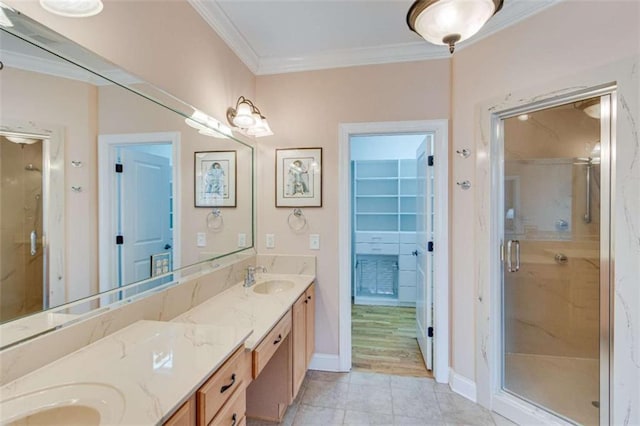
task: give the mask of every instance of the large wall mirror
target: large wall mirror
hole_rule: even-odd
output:
[[[134,294],[174,282],[185,267],[253,248],[253,147],[248,143],[212,127],[213,120],[197,116],[193,107],[148,84],[18,12],[2,8],[12,26],[0,26],[1,95],[0,116],[0,316],[3,347],[25,337],[7,332],[41,311],[58,312],[57,320],[46,319],[48,327]],[[73,302],[74,309],[52,310]],[[79,300],[94,296],[91,303],[79,304]]]

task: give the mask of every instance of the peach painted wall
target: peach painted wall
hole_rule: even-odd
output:
[[[6,0],[6,4],[18,10],[148,82],[163,89],[212,116],[222,120],[226,117],[226,110],[241,94],[253,99],[255,90],[255,78],[250,71],[190,5],[187,1],[104,0],[104,9],[98,16],[80,19],[60,17],[47,12],[41,8],[37,0]]]
[[[486,299],[490,297],[489,250],[489,196],[491,189],[489,178],[489,108],[496,106],[513,106],[582,88],[617,81],[619,85],[617,167],[616,191],[618,198],[612,214],[616,221],[616,283],[614,341],[614,424],[637,424],[640,420],[637,402],[639,397],[638,332],[640,325],[640,299],[637,282],[640,271],[637,260],[640,255],[637,212],[640,207],[640,171],[638,167],[638,81],[637,66],[640,49],[640,3],[624,1],[559,2],[559,4],[456,53],[453,62],[453,149],[471,148],[474,156],[466,160],[456,157],[453,164],[453,181],[467,177],[475,184],[469,192],[452,188],[453,214],[452,245],[453,347],[453,370],[478,384],[478,400],[489,405],[489,384],[488,355],[492,349],[487,347],[491,332]],[[477,245],[467,244],[472,237]]]
[[[449,60],[435,60],[430,61],[358,67],[267,76],[259,76],[257,80],[257,100],[261,109],[266,112],[275,136],[262,138],[257,141],[258,159],[258,252],[266,254],[271,253],[317,255],[316,353],[337,356],[339,339],[338,228],[338,132],[340,123],[444,119],[449,118]],[[323,207],[302,209],[309,223],[304,233],[294,233],[287,225],[287,217],[292,211],[288,208],[275,208],[274,183],[275,148],[289,147],[323,147]],[[320,233],[321,247],[319,251],[309,250],[309,233]],[[274,250],[266,250],[264,237],[267,233],[275,233],[276,245]]]

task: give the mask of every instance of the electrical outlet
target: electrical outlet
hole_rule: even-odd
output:
[[[237,244],[239,248],[247,247],[246,246],[246,234],[244,233],[239,233],[238,236],[238,240]]]
[[[265,242],[266,248],[270,249],[275,248],[275,235],[273,234],[266,234],[266,237]]]
[[[206,233],[202,232],[198,232],[197,235],[197,246],[200,247],[206,247],[207,243],[207,238]]]
[[[320,235],[318,234],[310,234],[309,237],[309,248],[313,250],[319,250],[320,248]]]

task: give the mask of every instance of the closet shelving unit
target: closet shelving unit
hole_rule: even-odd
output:
[[[353,213],[354,245],[353,249],[354,281],[354,300],[355,304],[415,305],[415,257],[411,254],[415,249],[416,209],[416,159],[403,159],[401,160],[373,160],[353,161]]]

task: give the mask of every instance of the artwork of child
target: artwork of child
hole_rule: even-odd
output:
[[[225,178],[225,174],[219,162],[214,162],[211,167],[204,176],[205,184],[204,186],[205,188],[204,192],[209,195],[224,196]]]
[[[288,176],[288,194],[286,195],[292,196],[309,194],[309,187],[308,182],[309,180],[308,171],[301,160],[295,160],[289,165]]]

